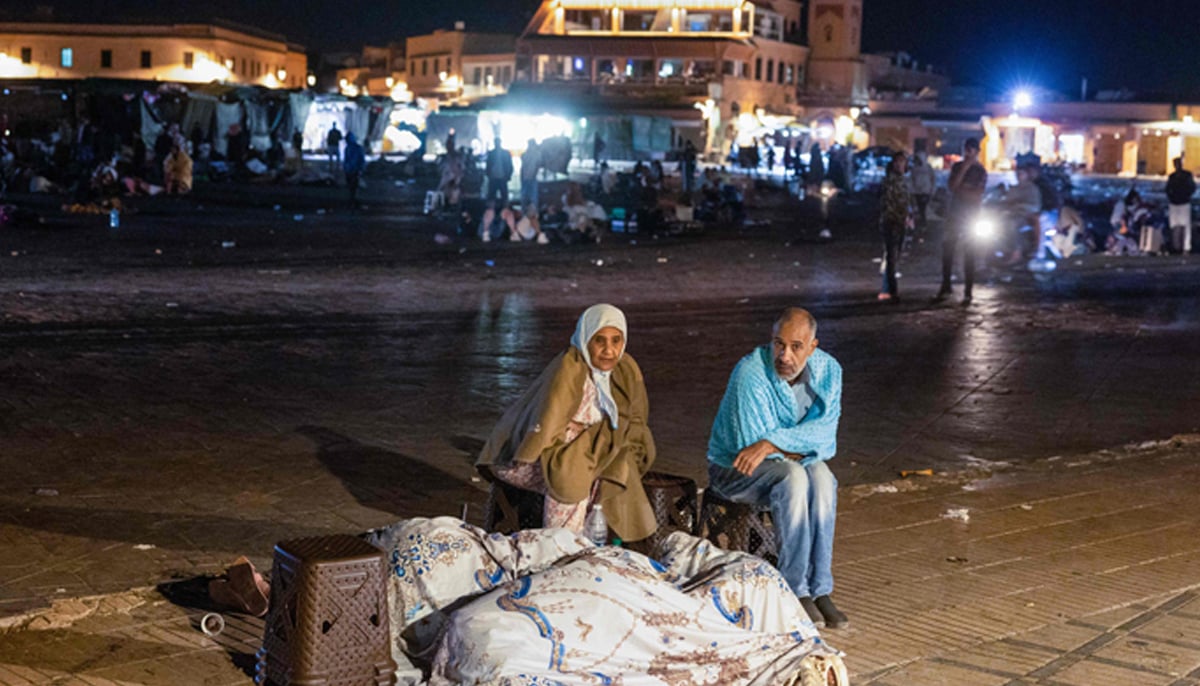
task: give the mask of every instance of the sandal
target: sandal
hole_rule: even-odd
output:
[[[239,558],[226,571],[224,578],[213,579],[208,586],[209,597],[214,603],[224,608],[257,617],[266,616],[269,605],[270,586],[245,556]]]

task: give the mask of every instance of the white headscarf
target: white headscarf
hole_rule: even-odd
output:
[[[580,317],[570,343],[578,349],[591,371],[591,377],[597,388],[598,403],[602,412],[608,415],[612,428],[616,429],[618,425],[618,409],[611,390],[611,372],[601,372],[591,362],[587,344],[598,331],[606,327],[614,327],[620,331],[624,340],[621,357],[623,357],[628,337],[626,320],[622,311],[612,305],[604,304],[590,306]]]

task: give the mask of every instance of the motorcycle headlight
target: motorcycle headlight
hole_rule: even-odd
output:
[[[992,239],[997,234],[997,227],[994,219],[988,216],[979,216],[974,222],[971,227],[973,237],[977,240],[984,241]]]

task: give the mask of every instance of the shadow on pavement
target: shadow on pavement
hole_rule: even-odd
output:
[[[474,465],[486,442],[485,440],[472,436],[458,434],[450,437],[449,442],[452,447],[464,453],[468,464]]]
[[[10,505],[0,507],[0,518],[7,518],[18,526],[99,541],[117,541],[184,551],[196,550],[221,551],[240,554],[261,548],[260,542],[269,545],[282,538],[328,535],[328,529],[306,527],[302,522],[243,519],[209,514],[59,506],[27,506]]]
[[[296,432],[317,444],[317,457],[321,464],[343,483],[349,493],[363,506],[403,517],[449,515],[459,515],[459,503],[483,499],[483,494],[452,474],[413,457],[364,444],[330,429],[312,425],[299,427]]]
[[[256,652],[261,648],[266,619],[230,611],[213,603],[207,592],[208,583],[215,577],[202,575],[192,578],[158,585],[157,590],[166,600],[183,610],[192,628],[198,633],[202,633],[201,622],[208,613],[219,613],[224,621],[224,628],[210,638],[228,654],[232,663],[247,676],[253,677],[256,669]]]

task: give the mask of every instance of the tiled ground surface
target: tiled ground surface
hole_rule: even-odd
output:
[[[1200,438],[1181,437],[1173,442],[1042,462],[987,474],[917,477],[887,485],[842,488],[836,567],[838,601],[852,618],[850,629],[826,632],[826,639],[846,652],[854,684],[878,686],[1131,686],[1135,685],[1200,686],[1200,536]],[[98,597],[59,601],[52,610],[0,635],[0,685],[250,684],[262,622],[226,614],[227,629],[214,639],[201,634],[194,594],[170,590],[167,598],[150,588]]]

